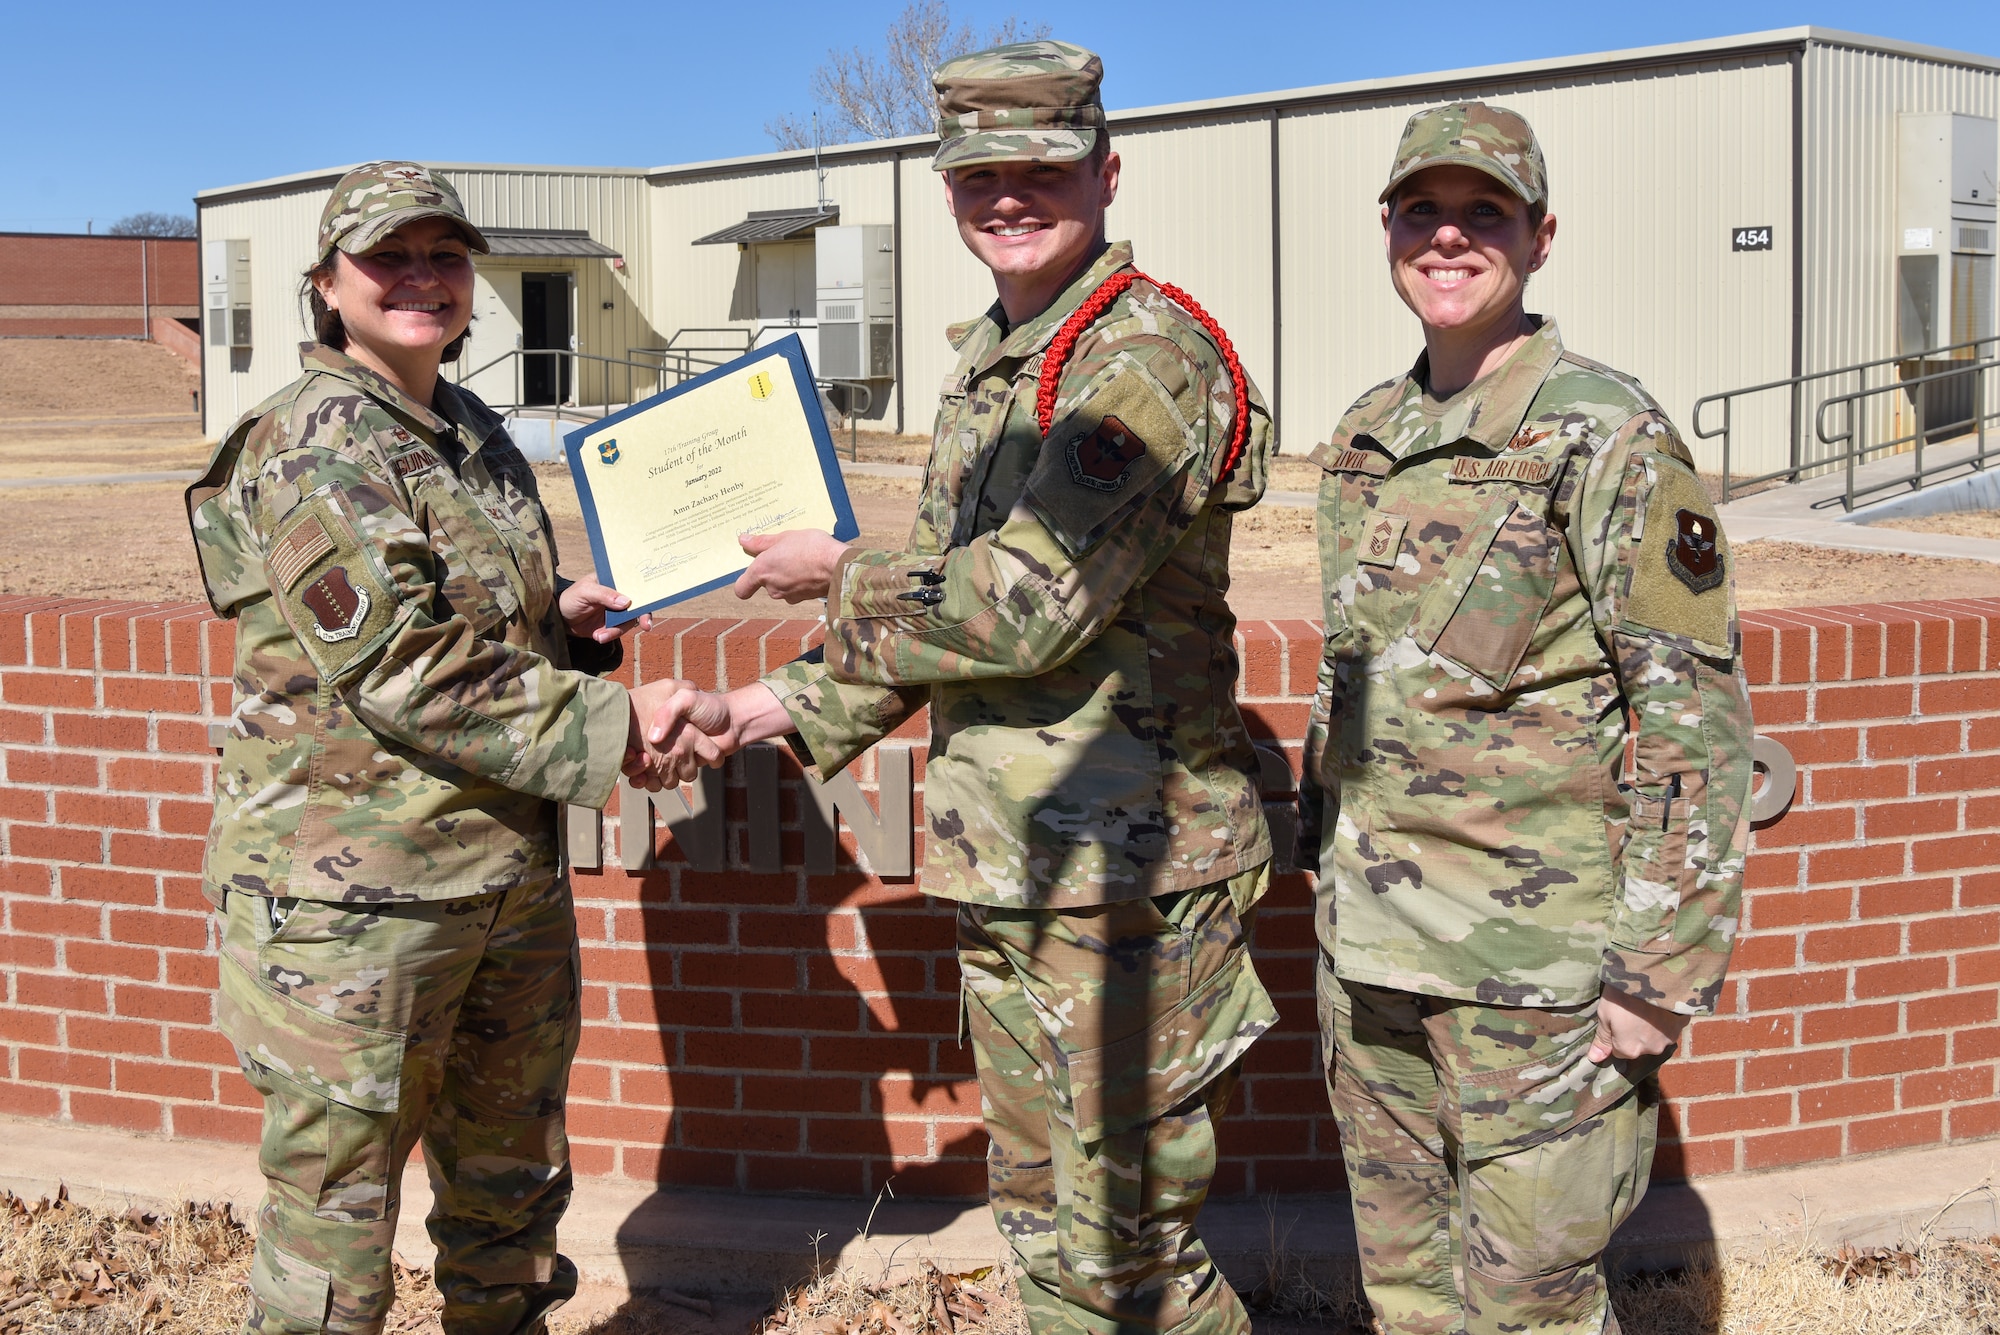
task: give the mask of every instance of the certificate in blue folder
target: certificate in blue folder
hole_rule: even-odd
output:
[[[598,580],[631,598],[632,608],[606,618],[615,625],[733,583],[749,564],[738,535],[810,528],[828,531],[845,542],[859,533],[803,345],[792,335],[565,436],[566,453],[590,539]]]

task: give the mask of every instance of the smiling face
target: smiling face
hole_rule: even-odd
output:
[[[465,331],[471,320],[474,270],[467,242],[450,219],[427,216],[397,229],[359,256],[336,250],[331,271],[314,277],[314,284],[328,308],[339,314],[348,338],[348,354],[382,370],[428,365],[434,376],[443,348]]]
[[[1557,225],[1552,215],[1533,220],[1529,205],[1494,177],[1471,166],[1443,165],[1419,172],[1403,183],[1383,210],[1386,250],[1395,290],[1425,325],[1427,338],[1471,343],[1511,334],[1521,323],[1526,277],[1546,261]]]
[[[992,271],[1010,322],[1018,323],[1043,309],[1104,246],[1104,212],[1116,197],[1121,163],[1115,150],[1070,162],[1009,161],[949,169],[943,174],[948,205],[966,247]]]

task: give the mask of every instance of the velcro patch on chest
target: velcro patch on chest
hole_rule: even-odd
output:
[[[1118,519],[1138,505],[1197,452],[1194,435],[1169,391],[1146,367],[1121,359],[1106,369],[1046,437],[1025,487],[1027,504],[1071,557],[1098,542]]]
[[[1453,483],[1475,483],[1497,480],[1539,484],[1547,481],[1553,469],[1547,459],[1508,457],[1482,458],[1474,456],[1461,456],[1453,459],[1449,477]]]
[[[272,545],[266,564],[277,587],[282,590],[290,590],[314,564],[334,550],[335,544],[324,523],[317,514],[308,514],[301,521],[282,531]]]
[[[1403,539],[1409,521],[1406,516],[1382,512],[1369,519],[1364,526],[1357,547],[1356,558],[1359,562],[1384,567],[1393,567],[1401,551]]]

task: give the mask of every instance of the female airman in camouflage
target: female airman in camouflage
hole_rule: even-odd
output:
[[[1745,849],[1752,721],[1740,668],[1727,547],[1689,453],[1656,403],[1631,379],[1565,350],[1553,322],[1524,313],[1523,288],[1554,242],[1542,154],[1527,123],[1506,109],[1471,103],[1413,115],[1381,201],[1392,283],[1424,325],[1426,350],[1409,372],[1364,394],[1313,457],[1323,468],[1319,515],[1327,636],[1302,785],[1302,855],[1318,864],[1319,1013],[1371,1307],[1388,1332],[1614,1332],[1599,1257],[1646,1187],[1659,1111],[1656,1072],[1688,1017],[1714,1010],[1733,942]]]
[[[266,1177],[246,1330],[269,1333],[378,1331],[394,1298],[391,1263],[403,1165],[420,1140],[437,1199],[430,1220],[447,1332],[530,1335],[575,1287],[575,1269],[556,1252],[556,1225],[571,1193],[562,1105],[578,1032],[576,941],[569,891],[558,865],[557,803],[603,806],[621,772],[657,787],[657,772],[637,746],[635,696],[594,674],[616,667],[622,652],[603,615],[624,601],[595,582],[562,582],[534,477],[491,409],[438,375],[469,327],[473,252],[488,249],[450,185],[414,163],[379,162],[347,174],[326,205],[310,280],[315,333],[300,377],[238,423],[187,500],[210,603],[236,625],[233,707],[219,769],[203,891],[220,912],[220,1022],[265,1104],[260,1162]]]

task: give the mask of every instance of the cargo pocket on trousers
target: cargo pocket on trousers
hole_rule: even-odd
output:
[[[1252,967],[1248,951],[1239,949],[1229,963],[1221,967],[1175,1008],[1138,1033],[1098,1048],[1073,1053],[1068,1060],[1068,1082],[1075,1135],[1082,1142],[1098,1141],[1154,1119],[1200,1091],[1230,1067],[1277,1019],[1275,1008]]]
[[[390,1146],[381,1121],[398,1113],[405,1036],[399,1032],[371,1030],[325,1016],[264,985],[232,956],[225,953],[219,967],[219,1027],[237,1049],[247,1077],[267,1101],[259,1163],[267,1177],[299,1192],[299,1207],[338,1218],[377,1218],[386,1204]]]
[[[327,1319],[332,1280],[330,1271],[310,1265],[277,1249],[268,1232],[260,1233],[255,1246],[249,1285],[260,1306],[282,1318],[280,1323],[262,1322],[261,1331],[323,1331]]]
[[[1491,1279],[1512,1282],[1548,1278],[1593,1263],[1634,1209],[1644,1189],[1641,1163],[1647,1132],[1645,1117],[1636,1106],[1614,1109],[1555,1138],[1486,1162],[1467,1165],[1465,1199],[1468,1219],[1465,1243],[1468,1267]]]

